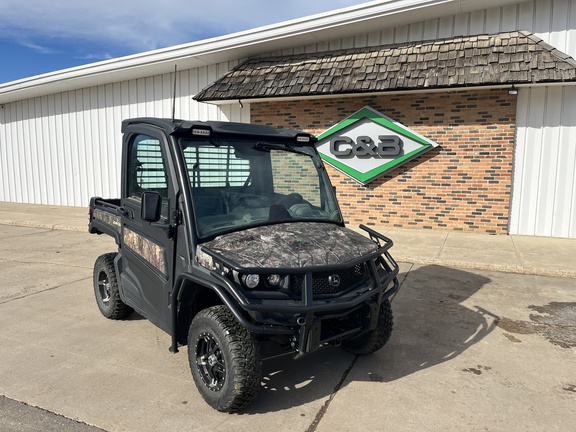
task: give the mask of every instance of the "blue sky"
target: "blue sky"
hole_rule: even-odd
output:
[[[0,84],[53,71],[165,47],[201,40],[364,3],[362,0],[203,0],[58,0],[53,2],[44,0],[0,0],[0,56],[2,60],[0,70]]]

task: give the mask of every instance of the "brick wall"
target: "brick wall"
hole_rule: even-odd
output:
[[[320,190],[318,182],[318,175],[314,165],[309,157],[293,153],[271,151],[270,153],[274,184],[274,192],[281,194],[299,193],[302,197],[313,205],[320,206]],[[307,162],[304,165],[303,159]]]
[[[382,225],[481,232],[503,234],[507,233],[511,187],[516,104],[516,96],[511,96],[502,90],[476,90],[469,91],[370,96],[361,97],[251,103],[251,121],[280,127],[299,128],[318,135],[364,106],[369,106],[438,143],[438,147],[363,186],[335,169],[327,167],[332,181],[337,188],[339,201],[346,221],[352,224]]]

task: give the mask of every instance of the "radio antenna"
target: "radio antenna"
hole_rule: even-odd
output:
[[[176,91],[177,71],[177,65],[175,65],[174,68],[174,77],[173,88],[172,107],[172,121],[176,120],[175,119],[176,101]]]

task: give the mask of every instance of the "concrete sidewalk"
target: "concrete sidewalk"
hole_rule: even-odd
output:
[[[524,274],[576,278],[576,239],[564,239],[539,237],[478,234],[449,231],[397,228],[385,226],[375,226],[374,229],[391,238],[394,242],[392,253],[396,261],[421,264],[434,264],[452,267],[483,269]],[[0,224],[34,227],[58,230],[81,231],[87,232],[88,212],[87,207],[69,207],[49,205],[40,205],[0,202]]]

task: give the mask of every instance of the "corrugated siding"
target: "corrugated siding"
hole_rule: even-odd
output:
[[[519,95],[514,179],[510,233],[531,235],[576,238],[576,86],[523,89]]]
[[[0,201],[77,206],[86,206],[91,196],[118,197],[120,193],[121,121],[126,118],[143,116],[172,117],[172,74],[151,77],[89,88],[7,104],[0,108]],[[249,121],[249,105],[242,109],[237,105],[219,107],[195,102],[190,97],[238,63],[234,62],[199,69],[179,71],[177,83],[176,116],[183,119]]]
[[[397,27],[384,29],[380,31],[332,41],[328,41],[304,47],[298,47],[270,53],[270,55],[285,55],[369,46],[373,46],[460,36],[483,34],[492,34],[520,30],[529,30],[545,41],[560,50],[576,58],[576,2],[572,0],[540,0],[526,2],[451,16],[444,17]]]

